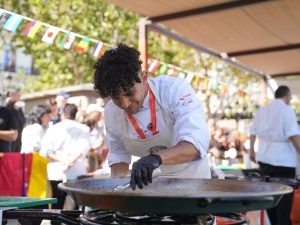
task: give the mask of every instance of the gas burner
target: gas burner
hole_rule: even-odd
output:
[[[213,225],[215,219],[219,224],[236,225],[247,225],[248,222],[245,216],[237,213],[218,214],[217,216],[208,215],[210,216],[183,215],[166,215],[162,216],[146,214],[147,215],[142,215],[134,213],[112,212],[98,209],[83,213],[82,211],[76,210],[61,210],[57,211],[41,209],[8,209],[3,211],[3,219],[22,219],[22,221],[41,221],[45,219],[71,225]]]
[[[97,224],[100,225],[122,225],[172,225],[198,225],[198,217],[193,215],[194,216],[180,216],[174,215],[166,216],[168,215],[162,216],[148,214],[144,215],[133,213],[114,212],[99,210],[93,210],[83,214],[80,219],[82,224],[93,225]],[[214,222],[214,217],[210,215],[206,219],[206,225],[212,225]]]

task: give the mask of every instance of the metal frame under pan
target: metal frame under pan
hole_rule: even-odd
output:
[[[179,215],[193,215],[235,212],[247,211],[270,208],[277,205],[281,197],[285,194],[291,193],[293,190],[290,186],[275,183],[257,182],[242,180],[226,180],[204,179],[187,179],[165,178],[156,178],[153,183],[145,187],[141,190],[134,191],[129,188],[122,191],[113,191],[114,187],[125,184],[129,182],[129,178],[118,178],[116,179],[91,179],[72,181],[59,184],[60,189],[67,192],[75,201],[79,205],[106,210],[110,210],[124,212],[147,213],[152,213],[158,215],[178,214]]]

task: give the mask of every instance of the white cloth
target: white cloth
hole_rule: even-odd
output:
[[[250,129],[250,135],[258,135],[258,151],[256,155],[256,160],[265,163],[275,166],[296,167],[297,161],[297,157],[296,150],[292,143],[289,139],[291,136],[300,135],[299,133],[296,116],[294,112],[290,106],[280,99],[277,99],[269,104],[259,109],[254,117],[252,125]]]
[[[65,172],[64,170],[64,162],[50,161],[47,166],[48,178],[50,180],[71,180],[76,178],[81,175],[85,175],[87,172],[85,164],[85,157],[87,153],[90,148],[89,133],[89,128],[84,125],[72,120],[63,120],[49,128],[43,138],[41,148],[40,154],[47,157],[51,153],[59,154],[63,157],[68,158],[73,157],[79,153],[82,153],[79,159],[76,160],[73,166],[69,167]]]
[[[154,78],[149,78],[157,90],[162,108],[167,112],[173,124],[174,140],[175,138],[174,144],[184,140],[192,143],[201,154],[201,158],[206,158],[209,141],[209,135],[202,106],[200,102],[197,98],[192,88],[184,79],[178,78],[174,78],[167,76],[161,76]],[[131,163],[131,156],[124,146],[122,131],[122,125],[123,113],[111,100],[105,108],[106,143],[109,149],[108,160],[109,165],[121,162],[127,163]],[[154,135],[146,128],[151,122],[149,100],[149,96],[146,96],[143,106],[139,112],[133,115],[142,130],[148,138]],[[157,107],[157,130],[160,131],[166,128],[166,124],[163,118],[160,107]],[[127,119],[128,135],[130,138],[141,139]]]
[[[32,153],[41,149],[41,145],[42,139],[47,129],[41,125],[37,123],[35,123],[27,126],[23,129],[22,134],[21,140],[22,142],[21,153]]]

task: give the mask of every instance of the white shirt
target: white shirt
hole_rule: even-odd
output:
[[[32,153],[41,149],[41,142],[44,135],[47,129],[41,125],[37,123],[35,123],[27,126],[23,129],[22,134],[21,140],[22,142],[21,153]]]
[[[299,135],[299,133],[296,116],[294,112],[290,106],[280,99],[277,99],[269,104],[259,109],[254,117],[252,126],[250,129],[250,135],[258,135],[258,151],[256,155],[256,160],[265,163],[277,166],[296,167],[297,162],[296,157],[296,150],[293,145],[289,138],[292,136]]]
[[[202,105],[196,96],[191,86],[182,78],[175,78],[167,76],[159,76],[155,78],[150,78],[158,91],[161,104],[164,109],[169,115],[174,122],[175,144],[181,141],[187,141],[193,144],[200,153],[202,158],[206,157],[209,143],[209,136]],[[127,163],[131,163],[131,157],[125,148],[123,143],[121,121],[123,117],[122,115],[123,111],[118,108],[111,100],[106,106],[105,109],[106,143],[109,149],[108,160],[109,165],[122,162]],[[146,136],[151,138],[152,134],[147,127],[151,122],[151,117],[149,101],[149,93],[144,101],[143,105],[139,112],[133,115],[139,126]],[[159,105],[156,100],[157,116],[157,130],[159,131],[166,127]],[[130,122],[127,119],[128,135],[133,138],[139,139],[140,138]]]
[[[78,153],[82,153],[81,157],[75,162],[73,166],[69,167],[65,172],[64,170],[64,163],[55,161],[50,161],[47,166],[48,178],[50,180],[65,180],[76,179],[80,175],[86,175],[85,157],[90,148],[89,131],[88,127],[75,121],[71,120],[62,120],[62,121],[50,127],[47,131],[43,138],[41,148],[40,154],[47,157],[51,153],[60,154],[62,157],[69,158],[78,154]]]

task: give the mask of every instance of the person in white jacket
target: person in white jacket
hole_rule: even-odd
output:
[[[77,179],[78,176],[82,175],[86,175],[87,172],[85,162],[85,156],[90,148],[89,133],[89,129],[87,126],[75,121],[75,118],[77,113],[77,109],[76,105],[67,103],[63,108],[62,117],[62,121],[50,127],[43,138],[41,148],[40,154],[49,158],[49,162],[47,168],[48,178],[52,188],[53,197],[58,198],[58,203],[53,205],[53,208],[58,209],[62,209],[66,195],[66,193],[57,189],[58,184],[64,181]]]
[[[275,93],[275,100],[259,109],[254,117],[250,131],[250,150],[253,160],[257,161],[264,173],[273,177],[295,178],[297,161],[297,151],[300,152],[300,136],[295,112],[292,109],[289,105],[291,97],[290,89],[286,86],[279,86]],[[291,225],[290,215],[292,203],[293,195],[288,195],[283,197],[278,206],[268,210],[268,213],[271,223],[275,225]],[[258,138],[258,151],[255,155],[254,146],[257,136]]]
[[[27,120],[27,124],[23,130],[21,139],[22,141],[21,153],[33,153],[39,151],[40,152],[42,139],[48,127],[48,125],[51,119],[51,111],[49,107],[47,105],[43,104],[39,104],[35,106],[34,107]]]
[[[132,189],[142,188],[152,182],[152,173],[156,168],[160,168],[162,177],[187,178],[211,178],[207,157],[208,146],[210,138],[201,102],[197,98],[193,89],[184,79],[165,76],[161,76],[154,78],[147,78],[147,71],[142,71],[141,66],[142,62],[139,58],[139,53],[136,49],[120,43],[117,48],[105,52],[95,65],[94,82],[94,88],[102,98],[111,96],[112,100],[106,105],[104,113],[106,132],[106,142],[109,148],[108,159],[112,177],[127,176],[132,156],[142,157],[132,165],[131,178],[130,182]]]

